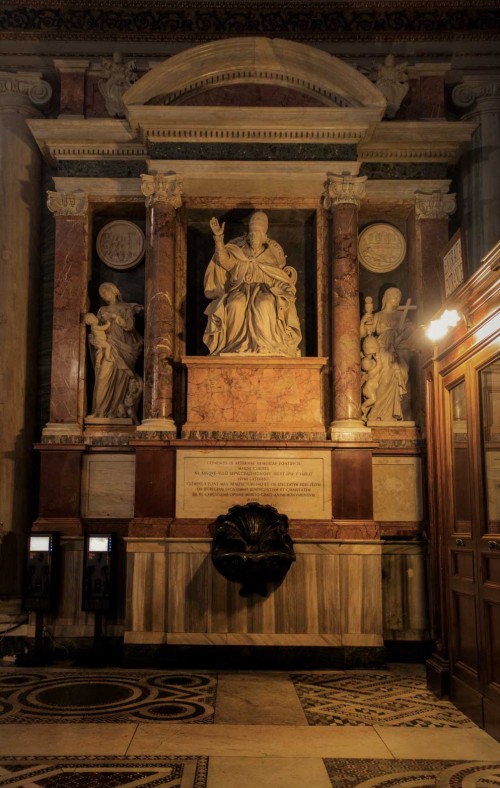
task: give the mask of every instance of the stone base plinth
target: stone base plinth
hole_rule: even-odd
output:
[[[215,357],[184,357],[183,362],[188,370],[187,420],[182,430],[182,437],[197,439],[215,438],[324,440],[326,435],[323,402],[321,371],[327,362],[325,358],[298,358],[242,356],[231,355]]]

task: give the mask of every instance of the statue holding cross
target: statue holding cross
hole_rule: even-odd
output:
[[[361,319],[360,332],[362,343],[362,392],[363,396],[362,415],[364,421],[403,421],[402,399],[408,392],[409,363],[411,353],[416,349],[413,339],[415,327],[407,318],[408,312],[416,309],[409,298],[404,306],[400,306],[402,294],[398,287],[389,287],[383,295],[381,311],[373,313],[373,299],[369,297],[365,299],[365,313]]]

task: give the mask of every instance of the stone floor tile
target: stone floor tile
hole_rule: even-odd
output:
[[[391,752],[371,727],[341,728],[259,725],[248,726],[240,725],[187,726],[176,724],[140,724],[127,752],[131,755],[158,754],[258,757],[287,757],[292,753],[294,757],[316,758],[331,757],[355,758],[359,757],[392,758]]]
[[[284,757],[280,758],[224,757],[211,757],[209,761],[207,788],[258,788],[262,786],[271,786],[277,788],[332,788],[324,763],[320,758],[302,758]]]
[[[293,684],[288,673],[262,672],[219,673],[215,719],[215,724],[239,724],[252,725],[256,724],[275,725],[306,725],[307,721]]]
[[[466,760],[500,760],[500,744],[483,731],[477,728],[452,729],[448,728],[432,729],[375,727],[376,732],[395,758],[414,758]]]
[[[125,755],[137,727],[133,722],[124,724],[74,724],[70,725],[58,724],[15,724],[2,726],[0,734],[0,755],[10,756],[31,755]]]

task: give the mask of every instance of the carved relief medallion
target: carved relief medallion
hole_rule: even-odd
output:
[[[116,270],[128,270],[137,264],[143,256],[145,247],[145,237],[141,229],[131,221],[123,220],[117,220],[109,223],[98,233],[96,244],[97,252],[100,259],[109,267]]]
[[[363,229],[359,236],[358,247],[359,259],[364,268],[375,273],[384,273],[393,270],[399,266],[404,259],[406,252],[406,241],[404,235],[394,226],[384,223],[375,223]]]

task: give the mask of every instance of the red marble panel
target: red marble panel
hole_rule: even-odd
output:
[[[420,80],[420,100],[421,104],[420,117],[423,119],[443,119],[445,116],[445,106],[444,83],[443,76],[435,75],[437,76],[422,76]]]
[[[40,457],[40,485],[39,518],[79,518],[80,510],[81,462],[84,447],[79,449],[67,448],[42,450]]]
[[[89,118],[92,117],[109,117],[108,113],[106,109],[105,100],[99,89],[98,84],[99,77],[96,75],[88,75],[86,79],[85,96],[85,116]]]
[[[359,267],[357,253],[357,207],[353,204],[342,204],[334,206],[333,221],[333,355],[334,421],[360,419],[361,391],[360,373],[359,306]]]
[[[172,418],[173,381],[174,325],[174,284],[175,238],[176,229],[174,208],[165,203],[157,203],[150,208],[147,232],[148,237],[147,246],[145,296],[144,393],[144,418]]]
[[[236,84],[216,86],[193,95],[188,95],[179,99],[174,103],[195,106],[246,106],[257,107],[261,106],[274,107],[321,107],[329,104],[320,97],[309,95],[289,87],[260,84]]]
[[[372,461],[372,452],[368,449],[344,449],[332,451],[332,505],[334,520],[350,520],[373,521]]]
[[[135,518],[172,518],[175,514],[175,449],[161,446],[157,448],[145,447],[136,447],[135,513]]]
[[[85,75],[83,71],[82,73],[61,73],[60,77],[60,114],[80,115],[84,115],[85,85]]]
[[[74,423],[83,418],[78,409],[80,365],[85,360],[80,358],[84,328],[81,322],[81,314],[86,311],[86,299],[88,252],[88,232],[86,219],[78,217],[56,217],[56,236],[54,288],[52,362],[51,375],[51,396],[50,419],[52,423]]]

